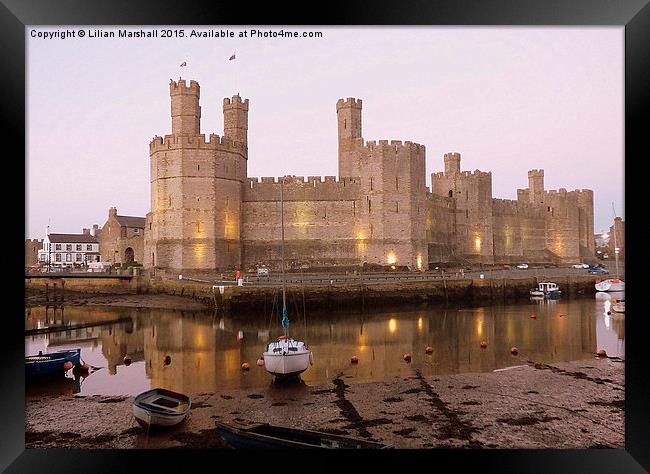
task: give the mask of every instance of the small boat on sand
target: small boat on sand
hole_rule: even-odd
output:
[[[391,445],[321,432],[271,425],[267,423],[246,424],[234,422],[229,424],[216,421],[217,431],[224,441],[235,448],[274,448],[278,449],[289,448],[361,449],[384,449],[391,448]]]
[[[155,388],[138,395],[133,402],[133,414],[137,421],[143,428],[154,427],[163,427],[176,425],[185,419],[191,408],[191,400],[189,396],[183,394],[160,388]]]
[[[80,354],[81,348],[65,350],[44,354],[41,350],[37,355],[25,356],[25,375],[28,380],[36,377],[64,374],[68,370],[80,366],[81,360]]]

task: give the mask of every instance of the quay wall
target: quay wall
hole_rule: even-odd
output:
[[[341,309],[360,310],[387,305],[432,304],[466,302],[474,304],[489,304],[530,297],[528,291],[537,284],[535,277],[512,279],[503,278],[434,280],[424,281],[352,282],[348,284],[323,284],[317,285],[287,284],[287,303],[293,311],[301,312],[303,305],[307,310],[330,309]],[[51,297],[61,290],[62,279],[66,292],[102,294],[166,294],[190,298],[199,301],[207,307],[231,314],[236,314],[252,311],[270,312],[273,305],[281,302],[281,287],[276,285],[224,286],[224,294],[210,284],[181,280],[151,280],[138,275],[130,279],[88,278],[61,279],[40,277],[26,279],[26,287],[44,291],[47,283]],[[589,275],[553,277],[563,291],[563,298],[595,294],[594,284],[598,277]]]

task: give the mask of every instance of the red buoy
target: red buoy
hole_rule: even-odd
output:
[[[69,370],[73,368],[73,363],[69,361],[66,361],[63,365],[64,370]]]
[[[433,352],[433,348],[431,346],[427,346],[425,350],[425,353],[428,354],[432,354]]]
[[[132,358],[128,355],[126,355],[123,360],[125,366],[129,366],[132,362]]]
[[[278,340],[282,341],[282,340],[286,339],[286,336],[280,336],[279,335]]]
[[[480,343],[480,347],[484,349],[487,348],[487,344],[488,345],[486,341],[481,341]]]
[[[351,363],[355,364],[359,362],[359,360],[358,356],[354,355],[351,358]]]
[[[167,366],[171,364],[171,357],[168,355],[166,355],[163,360],[164,365]]]
[[[518,353],[518,348],[514,346],[513,346],[510,351],[512,355],[517,355]]]
[[[249,364],[245,362],[246,363],[243,363],[241,367],[242,369],[242,370],[246,371],[250,369],[250,364]]]
[[[531,314],[530,318],[533,319],[537,319],[536,315],[535,314]]]
[[[412,362],[411,361],[412,358],[410,353],[405,353],[403,357],[404,361],[408,362]]]
[[[264,361],[263,357],[259,357],[261,358],[257,359],[257,366],[264,366]]]

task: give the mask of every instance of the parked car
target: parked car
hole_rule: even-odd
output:
[[[589,265],[585,263],[577,263],[579,264],[575,264],[571,267],[575,268],[580,269],[588,269],[589,267]]]
[[[520,269],[527,269],[529,268],[528,264],[524,263],[517,265],[517,268]]]
[[[609,274],[609,271],[603,268],[589,268],[588,271],[588,273],[593,274]]]
[[[269,269],[265,267],[261,267],[257,268],[257,275],[262,276],[268,276],[269,274]]]

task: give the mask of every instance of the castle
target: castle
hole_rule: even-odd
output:
[[[544,170],[528,171],[529,188],[517,190],[517,200],[493,199],[491,172],[461,171],[460,153],[444,154],[444,172],[432,173],[431,190],[425,184],[425,146],[408,141],[364,141],[362,134],[362,100],[349,98],[337,102],[339,176],[286,177],[283,184],[275,177],[252,178],[247,176],[249,100],[237,95],[223,100],[224,136],[200,134],[200,87],[196,81],[170,81],[172,134],[154,138],[150,143],[151,177],[151,212],[147,213],[144,232],[144,267],[175,271],[251,270],[260,264],[279,269],[281,250],[281,191],[284,200],[285,264],[290,268],[357,267],[368,263],[424,270],[435,264],[447,262],[505,264],[526,262],[571,263],[594,257],[592,190],[544,190]]]

